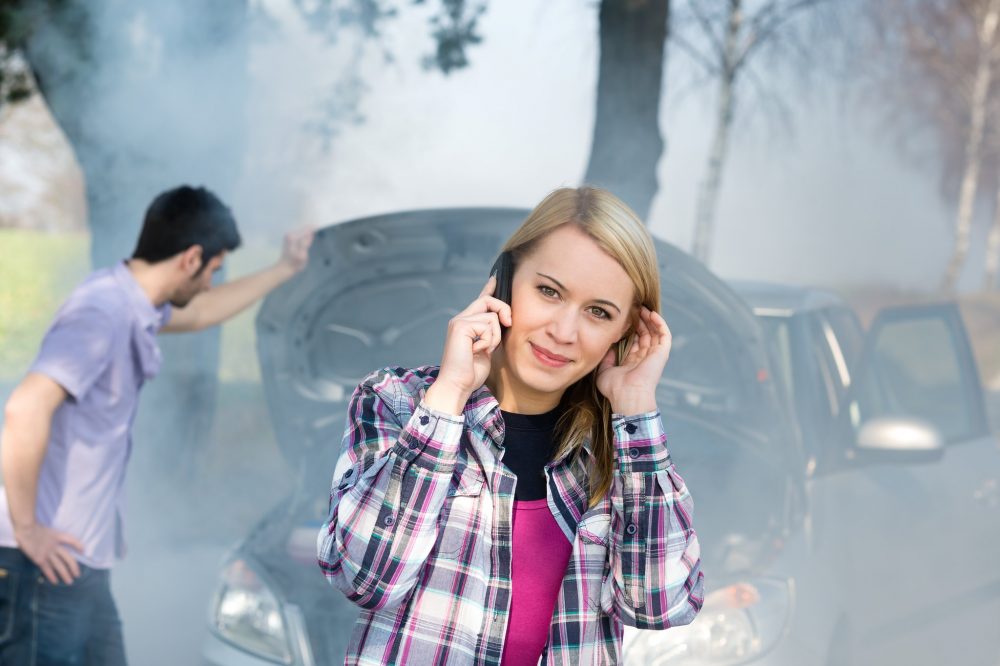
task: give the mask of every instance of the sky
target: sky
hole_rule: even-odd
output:
[[[249,231],[267,230],[270,236],[301,223],[323,225],[363,215],[412,208],[470,205],[532,206],[554,187],[578,184],[585,171],[593,128],[598,52],[597,4],[566,0],[491,2],[478,28],[484,42],[469,49],[471,65],[448,76],[422,68],[421,59],[432,50],[427,7],[405,5],[399,16],[384,23],[380,40],[367,42],[344,30],[335,41],[307,30],[285,0],[255,0],[276,19],[250,42],[247,80],[234,84],[233,98],[244,99],[246,145],[242,164],[181,163],[170,175],[187,174],[220,191]],[[790,131],[758,114],[737,116],[723,179],[711,267],[724,277],[846,287],[873,282],[903,289],[932,289],[938,285],[952,245],[953,206],[940,198],[934,170],[904,158],[873,117],[876,110],[853,103],[842,85],[817,76],[808,92],[792,84],[784,72],[760,69],[760,75],[772,78],[794,121]],[[661,184],[648,221],[653,233],[688,250],[691,244],[697,191],[710,147],[715,94],[711,85],[680,95],[688,64],[670,50],[659,123],[668,144],[657,173]],[[323,149],[320,135],[307,129],[331,105],[344,104],[337,87],[353,73],[363,82],[356,123],[341,123],[331,143]],[[0,148],[0,170],[8,174],[4,212],[42,190],[24,176],[26,160],[8,142]],[[161,155],[176,152],[172,139],[144,128],[130,104],[119,104],[121,116],[104,124],[129,132]],[[162,49],[151,27],[138,20],[129,30],[131,47],[152,70]],[[985,219],[980,219],[961,288],[977,289],[982,272]],[[160,179],[139,185],[132,216],[141,220],[140,205],[165,186]],[[53,181],[54,166],[39,163],[36,179]],[[178,125],[199,136],[197,116]],[[123,232],[131,244],[135,229]]]
[[[391,64],[371,51],[359,64],[368,89],[360,102],[363,123],[344,127],[325,156],[308,158],[310,177],[301,182],[293,205],[302,219],[320,223],[404,208],[464,205],[534,205],[553,187],[577,184],[585,171],[593,123],[598,46],[596,5],[558,0],[550,2],[491,3],[480,24],[483,43],[470,49],[471,66],[447,76],[421,68],[420,59],[432,46],[424,12],[409,8],[387,26],[381,44],[395,56]],[[904,289],[931,289],[937,285],[950,252],[953,210],[938,194],[936,173],[904,159],[871,119],[872,109],[844,105],[842,89],[825,78],[808,93],[783,82],[777,86],[793,116],[793,131],[778,131],[758,114],[735,122],[718,213],[712,268],[725,277],[839,286],[876,282]],[[678,58],[667,74],[660,121],[668,146],[659,168],[660,189],[648,221],[653,233],[686,249],[690,249],[698,183],[703,173],[711,138],[714,88],[708,87],[680,96]],[[298,67],[299,71],[279,82],[300,107],[309,102],[291,91],[328,76],[337,64],[329,49],[286,18],[284,30],[297,35],[293,54],[284,46],[258,51],[255,62],[260,69]],[[983,255],[974,247],[962,287],[977,288]],[[288,146],[286,124],[275,143]],[[275,99],[270,83],[257,93]],[[980,228],[973,245],[981,247],[984,234]]]

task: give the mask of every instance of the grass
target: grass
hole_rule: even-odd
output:
[[[0,334],[0,381],[9,382],[20,378],[34,357],[42,337],[62,300],[89,271],[89,240],[86,235],[78,234],[57,235],[23,230],[0,229]]]
[[[37,352],[39,344],[59,306],[89,273],[89,236],[82,234],[51,234],[26,230],[0,229],[0,360],[0,383],[16,383],[27,369]],[[255,305],[225,324],[222,329],[219,375],[222,382],[260,382],[260,376],[257,364],[253,323],[257,309]],[[227,273],[230,278],[244,275],[277,259],[279,248],[249,241],[227,260]]]

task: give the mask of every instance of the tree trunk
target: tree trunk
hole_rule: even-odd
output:
[[[658,188],[657,167],[665,145],[658,125],[666,37],[668,33],[670,0],[602,0],[599,13],[600,45],[595,121],[591,152],[585,176],[586,183],[609,189],[631,206],[641,219],[646,220]]]
[[[974,204],[976,196],[982,156],[982,148],[986,116],[986,108],[992,80],[994,42],[1000,17],[1000,0],[990,0],[979,26],[978,41],[978,61],[970,105],[970,122],[965,151],[965,165],[961,182],[955,226],[955,245],[943,279],[942,289],[951,292],[955,289],[968,252]]]
[[[994,220],[988,236],[986,250],[986,260],[984,284],[984,291],[989,291],[998,288],[997,276],[1000,271],[1000,186],[997,187],[996,197],[994,211]]]
[[[735,108],[735,85],[737,73],[738,43],[742,26],[742,0],[730,0],[720,77],[719,93],[713,142],[705,174],[699,188],[692,254],[707,266],[710,262],[716,211],[725,161],[728,153],[728,141]]]
[[[245,146],[244,111],[247,91],[245,26],[247,13],[246,0],[218,0],[210,4],[195,0],[125,2],[121,0],[70,0],[40,22],[26,51],[47,102],[74,149],[85,176],[93,266],[104,267],[132,254],[147,205],[157,193],[183,183],[204,184],[226,201],[235,189]],[[196,455],[207,446],[215,411],[220,332],[217,327],[201,333],[160,337],[164,361],[161,374],[145,391],[135,433],[151,457],[151,470],[192,472]]]

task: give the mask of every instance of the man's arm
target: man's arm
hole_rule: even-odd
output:
[[[5,407],[5,418],[0,440],[0,462],[3,472],[5,490],[16,541],[23,552],[39,567],[50,582],[56,583],[59,579],[68,584],[80,575],[79,565],[65,546],[71,546],[82,553],[84,546],[70,535],[57,532],[37,523],[35,518],[38,478],[47,448],[53,415],[68,395],[62,386],[44,374],[32,372],[15,388]]]
[[[194,297],[186,307],[173,309],[168,323],[160,330],[164,332],[186,332],[199,330],[222,323],[245,309],[304,268],[308,261],[308,253],[313,237],[313,229],[305,228],[286,234],[281,258],[277,263],[266,269],[210,289]]]

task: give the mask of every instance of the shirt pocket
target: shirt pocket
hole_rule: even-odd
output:
[[[479,534],[482,523],[480,503],[485,478],[479,468],[467,466],[453,476],[439,521],[439,533],[437,545],[438,556],[445,559],[471,560],[471,555],[478,546]]]

